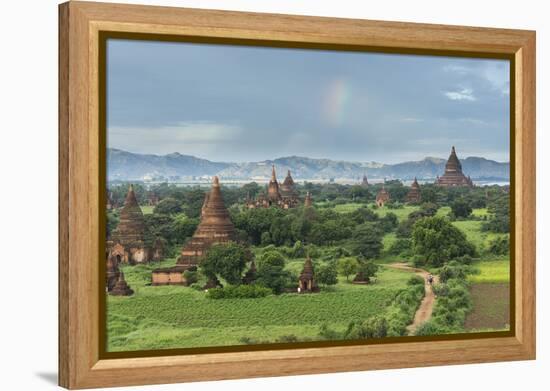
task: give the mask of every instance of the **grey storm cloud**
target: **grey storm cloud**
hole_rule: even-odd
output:
[[[501,161],[509,161],[509,61],[503,60],[292,49],[118,40],[109,40],[107,59],[107,90],[108,146],[133,152],[161,154],[177,152],[217,161],[256,161],[294,155],[341,160],[392,162],[420,159],[427,156],[447,157],[451,145],[456,145],[461,156],[481,156]]]

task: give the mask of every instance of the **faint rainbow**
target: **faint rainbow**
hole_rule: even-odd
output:
[[[341,126],[345,120],[346,110],[346,106],[350,99],[351,90],[348,82],[340,77],[330,82],[326,91],[323,104],[323,116],[331,126]]]

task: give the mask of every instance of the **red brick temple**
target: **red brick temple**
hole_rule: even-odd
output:
[[[245,204],[249,209],[258,208],[267,208],[273,206],[285,209],[296,207],[299,203],[298,193],[290,171],[288,169],[287,176],[281,185],[277,180],[275,167],[273,164],[271,176],[267,189],[267,194],[261,194],[255,199],[251,199],[247,196]]]
[[[134,190],[132,185],[130,185],[124,204],[120,212],[119,222],[110,239],[107,246],[119,262],[131,264],[144,263],[149,262],[152,256],[151,239],[149,231],[145,223],[142,211],[138,204]]]
[[[383,183],[382,187],[378,193],[376,197],[376,205],[379,207],[383,207],[386,203],[390,201],[390,195],[386,189],[385,190],[385,186]]]
[[[453,146],[449,157],[445,167],[445,171],[443,176],[437,178],[435,185],[446,187],[461,186],[473,187],[473,183],[469,176],[467,178],[462,171],[462,167],[460,162],[456,154],[455,147]]]
[[[366,174],[364,174],[362,179],[361,186],[367,188],[369,185],[368,180]]]
[[[205,201],[202,208],[200,223],[192,237],[186,245],[182,248],[180,256],[177,261],[176,266],[169,268],[156,269],[152,273],[152,285],[182,285],[186,284],[183,275],[184,271],[198,266],[200,259],[213,244],[225,243],[236,240],[235,229],[223,201],[218,177],[214,177],[212,186],[210,192],[205,195]]]
[[[413,182],[411,186],[411,188],[406,196],[406,202],[409,203],[420,203],[421,199],[420,186],[417,181],[417,178],[415,177]]]

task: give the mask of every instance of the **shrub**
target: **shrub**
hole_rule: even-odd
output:
[[[422,287],[425,283],[424,280],[421,276],[415,275],[413,276],[411,276],[407,282],[408,287],[409,286],[422,285]]]
[[[424,336],[439,335],[449,333],[450,331],[448,328],[436,323],[436,322],[432,321],[428,321],[420,325],[416,330],[415,335],[420,336]]]
[[[396,255],[404,255],[410,253],[411,249],[411,243],[410,239],[408,239],[398,238],[398,239],[394,241],[388,250],[389,254]]]
[[[264,297],[268,295],[274,293],[268,288],[264,287],[260,285],[255,284],[253,285],[236,285],[228,286],[223,288],[219,288],[209,289],[207,293],[207,297],[211,299],[234,299],[253,298]]]
[[[198,272],[196,271],[186,270],[185,272],[184,270],[183,277],[185,278],[187,285],[191,285],[197,282],[198,280]]]
[[[363,322],[351,322],[348,327],[344,335],[346,339],[359,339],[382,338],[387,336],[388,326],[388,322],[386,318],[380,315],[376,315],[367,319]]]
[[[257,264],[258,266],[257,283],[266,287],[270,288],[273,292],[278,294],[282,292],[289,283],[291,276],[290,271],[284,270],[285,264],[285,260],[282,254],[274,250],[270,250],[260,255]]]
[[[460,199],[455,200],[451,205],[452,214],[457,218],[467,218],[472,212],[472,208],[468,202],[464,199],[462,198],[458,198]]]
[[[448,261],[465,255],[474,256],[476,252],[475,247],[472,243],[467,240],[465,234],[442,217],[426,217],[417,221],[414,226],[412,235],[413,251],[418,260],[422,259],[434,266],[440,266]]]
[[[189,287],[193,289],[198,291],[202,291],[203,289],[201,284],[197,283],[194,283],[189,286]]]
[[[321,265],[316,272],[316,279],[319,284],[326,285],[334,285],[338,283],[337,274],[337,269],[335,263],[331,262],[331,263]]]
[[[347,257],[345,258],[340,258],[337,263],[337,269],[340,275],[345,276],[347,281],[349,281],[349,277],[357,272],[359,266],[358,262],[355,258]]]
[[[510,249],[510,243],[508,238],[506,237],[500,237],[491,241],[489,245],[489,251],[491,254],[498,255],[507,255]]]
[[[246,265],[251,259],[251,254],[243,245],[231,242],[230,243],[218,244],[211,246],[206,254],[203,258],[200,264],[200,268],[204,275],[211,279],[218,277],[225,279],[230,284],[239,284],[241,281],[242,273]]]
[[[468,266],[455,261],[447,263],[440,269],[439,273],[440,281],[444,283],[451,279],[460,279],[465,280],[468,274],[471,274],[472,272],[471,268]]]
[[[155,207],[153,212],[156,214],[174,214],[182,212],[182,206],[181,202],[174,198],[169,198],[164,199],[158,203]]]

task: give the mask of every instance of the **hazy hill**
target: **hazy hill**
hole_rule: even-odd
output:
[[[271,171],[271,165],[275,164],[278,174],[278,180],[283,180],[287,170],[291,170],[294,178],[313,179],[345,178],[358,179],[366,173],[369,178],[388,178],[411,179],[416,176],[420,179],[431,179],[443,173],[446,159],[429,157],[419,161],[406,162],[395,164],[384,164],[372,162],[355,162],[292,156],[257,162],[236,163],[226,162],[214,162],[192,156],[175,153],[164,155],[137,154],[116,149],[108,149],[107,153],[108,165],[108,175],[110,180],[140,180],[146,177],[193,177],[219,175],[225,178],[238,179],[269,178]],[[463,171],[474,179],[492,179],[509,180],[509,163],[502,163],[479,157],[469,157],[462,160]]]

